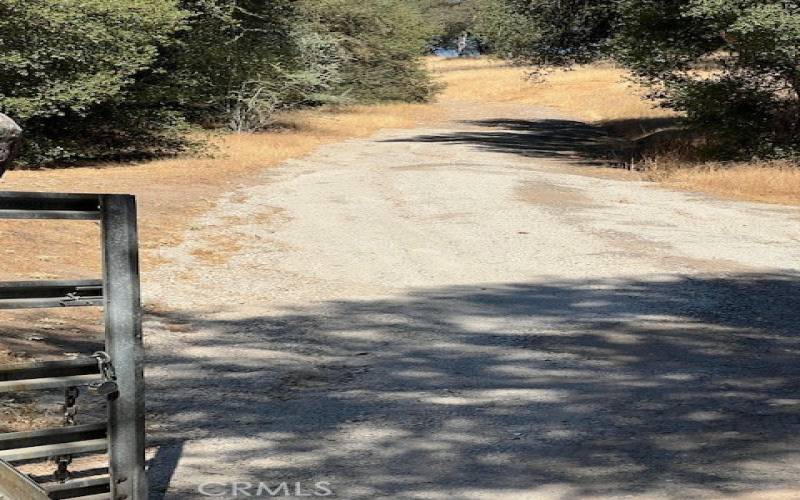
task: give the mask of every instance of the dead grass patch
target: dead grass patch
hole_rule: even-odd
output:
[[[689,136],[676,126],[680,115],[670,110],[659,108],[645,98],[645,89],[631,81],[628,72],[608,63],[580,66],[570,71],[550,70],[533,79],[534,68],[515,66],[489,58],[483,59],[430,59],[429,66],[447,86],[441,97],[444,101],[515,103],[550,107],[568,115],[605,128],[613,136],[633,141],[632,154],[646,158],[637,166],[644,169],[646,178],[677,188],[707,193],[724,198],[771,203],[800,205],[800,168],[785,162],[755,162],[729,165],[699,162],[690,144],[698,138]]]
[[[748,201],[794,205],[800,205],[800,167],[787,162],[775,162],[728,164],[707,163],[694,166],[683,163],[671,164],[651,159],[645,172],[650,179],[662,182],[674,187],[700,191],[722,197]]]
[[[0,415],[2,415],[0,426],[0,433],[19,432],[34,429],[52,427],[57,425],[57,419],[52,415],[44,413],[39,405],[31,401],[20,402],[15,398],[13,393],[4,395],[7,397],[0,409]]]
[[[148,271],[160,263],[157,250],[180,242],[189,222],[212,206],[219,195],[245,182],[248,177],[288,159],[300,157],[324,144],[369,135],[380,129],[413,127],[420,122],[439,120],[442,115],[436,107],[422,104],[390,104],[294,112],[279,117],[283,128],[256,134],[219,134],[206,136],[214,146],[211,155],[173,158],[134,164],[106,164],[90,167],[8,172],[0,185],[4,190],[25,191],[42,191],[131,193],[137,196],[140,215],[140,235],[144,278]],[[0,248],[7,258],[0,259],[0,279],[8,280],[25,279],[95,277],[99,271],[99,256],[96,224],[76,223],[66,231],[59,223],[25,221],[21,222],[3,221],[0,225]]]
[[[243,248],[243,246],[240,241],[246,239],[246,235],[234,233],[227,233],[223,235],[210,235],[203,238],[203,247],[193,249],[190,253],[195,258],[208,265],[214,266],[223,265],[229,261],[230,257]]]
[[[646,90],[628,80],[629,73],[608,63],[580,66],[572,70],[549,69],[539,76],[533,76],[535,68],[514,66],[488,58],[467,60],[454,59],[446,60],[430,60],[429,66],[447,87],[442,94],[443,100],[526,104],[550,107],[589,122],[598,123],[620,120],[632,120],[675,117],[676,113],[655,106],[643,98]]]

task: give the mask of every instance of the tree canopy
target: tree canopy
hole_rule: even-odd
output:
[[[655,90],[654,96],[661,99],[666,106],[686,112],[689,122],[704,130],[710,137],[717,156],[796,157],[800,147],[800,5],[796,2],[767,0],[624,0],[620,6],[624,22],[614,40],[615,56]]]
[[[91,0],[0,0],[0,110],[18,121],[26,129],[28,164],[145,157],[179,152],[189,145],[182,131],[187,123],[251,131],[270,125],[278,110],[334,102],[428,99],[435,90],[419,60],[434,29],[415,4],[399,0],[358,1],[354,0]]]
[[[617,0],[600,0],[589,2],[582,0],[477,0],[475,19],[475,29],[484,39],[494,52],[502,56],[540,64],[561,65],[591,61],[603,54],[607,42],[618,22]]]
[[[601,0],[590,2],[579,0],[479,0],[476,28],[498,55],[537,64],[562,65],[589,62],[598,58],[612,58],[631,69],[638,78],[653,89],[652,96],[665,106],[685,112],[689,124],[703,130],[718,157],[797,157],[800,146],[800,3],[795,0]]]

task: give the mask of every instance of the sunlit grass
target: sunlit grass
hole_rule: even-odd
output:
[[[182,239],[191,220],[212,206],[218,197],[269,168],[289,159],[302,157],[322,145],[352,138],[368,136],[383,128],[404,128],[441,119],[442,115],[437,107],[423,104],[388,104],[292,112],[279,117],[279,126],[270,131],[248,134],[201,134],[213,146],[205,153],[131,164],[102,164],[90,167],[28,171],[11,171],[3,178],[0,189],[21,191],[104,192],[130,193],[136,195],[140,214],[140,236],[145,275],[159,260],[157,249],[177,244]],[[74,277],[92,276],[97,273],[96,235],[90,226],[76,226],[68,238],[63,238],[56,227],[8,222],[0,233],[0,248],[12,253],[13,259],[0,259],[0,275],[7,279]],[[41,259],[40,255],[53,255],[56,262]],[[25,242],[24,251],[18,242]]]
[[[444,101],[462,101],[478,103],[512,103],[553,108],[571,117],[606,127],[612,134],[631,140],[644,139],[650,134],[670,125],[670,119],[681,116],[673,111],[658,107],[645,97],[645,89],[631,81],[629,73],[609,63],[580,66],[568,71],[552,69],[537,74],[532,67],[520,67],[490,58],[473,59],[428,59],[429,66],[447,87],[440,98]],[[772,203],[800,204],[800,168],[787,162],[759,162],[728,164],[695,162],[687,159],[685,142],[669,143],[669,136],[665,136],[666,142],[657,140],[658,150],[643,160],[639,166],[644,168],[648,178],[676,187],[709,193],[720,197]]]
[[[707,163],[698,165],[683,163],[670,163],[667,159],[654,160],[647,172],[650,177],[675,187],[700,191],[718,196],[750,201],[800,205],[800,168],[788,162],[759,162],[728,164]]]
[[[445,100],[461,100],[481,102],[514,103],[545,106],[560,110],[574,117],[593,122],[624,119],[676,116],[674,112],[657,107],[650,101],[643,99],[645,92],[643,88],[629,81],[627,72],[608,64],[580,66],[572,70],[549,69],[540,74],[534,73],[534,68],[515,66],[488,58],[467,60],[455,59],[430,61],[429,65],[447,87],[441,97]]]

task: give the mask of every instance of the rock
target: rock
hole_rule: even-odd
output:
[[[0,112],[0,177],[10,166],[12,161],[19,152],[22,135],[22,130],[15,122],[5,115]]]

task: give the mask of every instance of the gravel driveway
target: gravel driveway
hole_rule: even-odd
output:
[[[800,338],[800,211],[792,208],[724,201],[596,174],[592,166],[601,160],[597,131],[544,110],[498,108],[461,111],[460,120],[434,128],[386,131],[375,137],[326,146],[305,159],[291,162],[222,197],[215,209],[197,221],[186,243],[163,253],[168,262],[145,285],[149,310],[146,323],[154,499],[204,498],[198,488],[224,499],[256,495],[258,482],[299,494],[323,494],[326,487],[346,499],[800,498]]]

